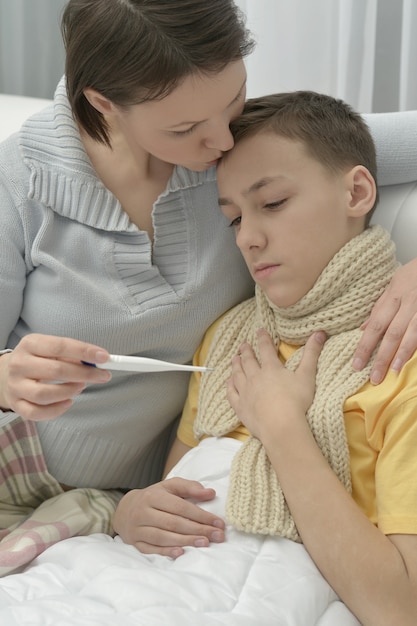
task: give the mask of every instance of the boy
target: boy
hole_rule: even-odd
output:
[[[203,436],[229,436],[245,440],[232,464],[227,512],[229,523],[246,532],[281,535],[302,542],[328,582],[363,624],[417,624],[417,425],[413,414],[417,395],[417,357],[412,358],[399,375],[391,372],[378,388],[368,382],[370,368],[356,373],[350,365],[362,324],[397,267],[393,244],[380,226],[369,227],[369,220],[377,200],[375,155],[372,139],[361,117],[339,100],[309,92],[296,92],[249,100],[241,117],[231,126],[236,145],[218,166],[219,203],[236,234],[236,241],[257,284],[256,297],[232,309],[209,330],[194,361],[213,367],[213,373],[193,377],[177,438],[167,463],[168,469]],[[169,528],[171,546],[189,545],[177,536],[191,534],[200,518],[174,503],[171,491],[168,504],[157,508],[171,517],[154,526]],[[172,516],[178,516],[178,525],[172,524]]]

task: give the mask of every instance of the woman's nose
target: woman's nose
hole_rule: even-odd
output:
[[[228,123],[218,123],[220,124],[213,125],[210,130],[210,134],[208,134],[205,142],[207,147],[213,148],[222,152],[226,152],[232,148],[234,144],[234,140],[229,127]]]

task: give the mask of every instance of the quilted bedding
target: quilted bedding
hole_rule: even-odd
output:
[[[226,542],[205,548],[189,548],[176,561],[156,555],[142,555],[134,548],[123,543],[120,539],[101,534],[64,540],[49,548],[22,572],[0,579],[0,625],[11,626],[219,626],[358,626],[359,622],[341,602],[314,565],[303,546],[285,539],[247,535],[228,527]],[[224,515],[230,463],[240,443],[231,439],[211,439],[204,441],[181,460],[170,474],[198,480],[216,489],[216,498],[203,506],[220,515]]]

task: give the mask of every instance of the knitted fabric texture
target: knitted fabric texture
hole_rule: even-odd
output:
[[[346,398],[360,389],[369,378],[371,364],[358,373],[351,366],[353,354],[361,335],[360,326],[367,318],[375,302],[385,289],[398,265],[395,259],[395,248],[387,232],[381,226],[373,226],[347,243],[334,257],[319,277],[311,290],[297,303],[287,308],[278,308],[271,303],[261,289],[257,287],[255,297],[232,309],[222,321],[211,344],[206,365],[215,368],[214,372],[202,376],[194,432],[198,439],[205,435],[222,436],[234,430],[241,423],[227,400],[225,384],[231,373],[231,359],[236,354],[242,342],[249,341],[258,357],[256,332],[260,328],[265,328],[278,348],[280,340],[300,347],[286,363],[286,367],[294,371],[300,362],[305,342],[314,331],[324,330],[328,337],[320,356],[317,370],[315,398],[307,414],[307,419],[316,441],[329,464],[349,492],[351,488],[349,452],[344,423],[343,406]],[[258,439],[250,437],[243,444],[232,463],[226,514],[228,522],[238,529],[248,532],[283,536],[296,541],[301,540],[274,471],[264,448]]]

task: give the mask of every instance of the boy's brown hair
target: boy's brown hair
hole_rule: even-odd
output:
[[[362,117],[343,101],[330,96],[309,91],[296,91],[292,92],[272,94],[247,100],[243,112],[230,126],[236,144],[246,138],[262,132],[273,132],[286,138],[302,142],[310,155],[331,171],[338,173],[357,165],[364,165],[377,183],[376,149],[370,131]],[[365,219],[367,226],[378,201],[378,191],[374,206]]]

